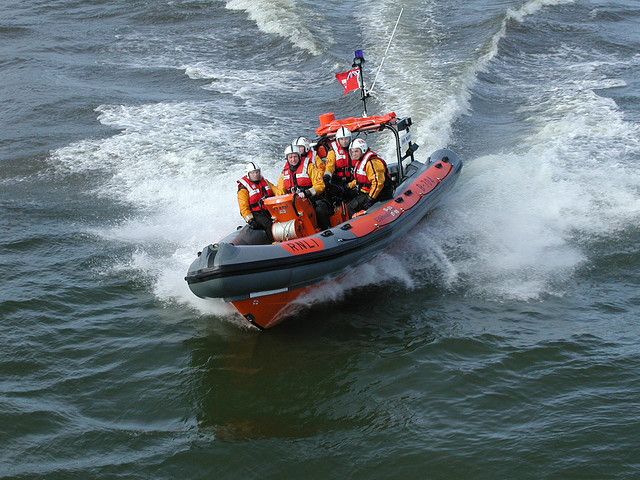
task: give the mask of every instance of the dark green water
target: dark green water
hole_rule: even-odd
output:
[[[320,113],[359,114],[356,97],[342,97],[332,74],[349,63],[353,48],[364,47],[374,73],[399,9],[394,2],[229,2],[181,0],[155,3],[28,0],[0,6],[0,300],[0,478],[420,478],[640,479],[640,252],[639,7],[630,0],[458,2],[421,0],[408,3],[378,85],[372,109],[412,115],[421,155],[448,144],[466,159],[462,176],[446,202],[398,246],[354,271],[341,283],[318,293],[319,301],[274,330],[260,333],[248,328],[220,302],[204,302],[191,295],[182,277],[196,252],[240,224],[233,192],[244,162],[257,159],[272,179],[280,169],[282,145],[299,134],[310,134]]]

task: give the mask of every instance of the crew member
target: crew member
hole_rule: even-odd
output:
[[[275,190],[277,194],[295,193],[301,197],[309,198],[313,204],[315,209],[319,228],[323,230],[329,228],[330,207],[326,201],[318,196],[324,192],[325,185],[322,180],[322,175],[313,163],[310,156],[306,156],[302,161],[299,148],[296,144],[286,146],[285,153],[286,162]]]
[[[325,163],[322,156],[318,155],[316,151],[310,146],[310,141],[306,137],[300,136],[294,141],[294,145],[296,145],[299,149],[302,162],[308,157],[310,157],[311,161],[315,166],[322,176],[324,172],[325,168]]]
[[[262,177],[260,167],[256,164],[251,162],[246,165],[246,175],[237,181],[238,185],[238,189],[237,196],[241,214],[251,229],[261,229],[265,231],[270,242],[274,241],[273,240],[271,228],[272,226],[272,219],[270,214],[263,204],[264,199],[273,196],[275,188],[269,181]]]
[[[349,150],[350,156],[354,164],[354,178],[349,185],[355,196],[349,201],[348,205],[351,215],[361,210],[366,210],[372,206],[376,201],[390,199],[393,194],[393,188],[385,161],[369,148],[365,140],[358,138],[351,143]]]
[[[314,147],[316,153],[322,160],[326,168],[326,159],[328,152],[330,149],[328,138],[324,137],[321,137],[317,144]]]
[[[350,157],[348,148],[352,140],[352,132],[344,126],[339,128],[335,135],[335,140],[330,143],[331,148],[327,154],[324,175],[325,183],[330,182],[333,177],[343,183],[347,183],[353,179],[353,165]]]

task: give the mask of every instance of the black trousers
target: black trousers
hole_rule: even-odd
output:
[[[360,192],[353,198],[347,204],[349,211],[350,216],[351,216],[361,210],[363,210],[365,205],[369,202],[369,195],[366,193]]]
[[[333,208],[327,200],[323,198],[315,198],[311,200],[315,208],[318,227],[322,230],[327,230],[330,226],[330,217],[333,212]]]
[[[269,242],[273,242],[272,229],[272,221],[271,216],[266,210],[260,210],[262,211],[252,212],[255,221],[257,222],[261,229],[265,230]]]

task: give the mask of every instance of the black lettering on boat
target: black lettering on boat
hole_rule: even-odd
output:
[[[298,251],[309,250],[313,250],[322,246],[314,239],[303,239],[287,242],[287,246],[291,248],[291,250]]]

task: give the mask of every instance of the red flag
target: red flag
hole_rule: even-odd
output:
[[[352,91],[359,89],[361,86],[360,81],[359,68],[356,67],[348,71],[335,74],[337,80],[341,83],[344,88],[344,95]]]

